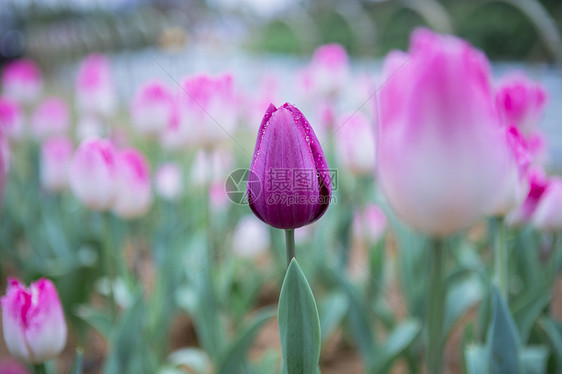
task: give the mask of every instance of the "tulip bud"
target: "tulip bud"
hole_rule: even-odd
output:
[[[43,278],[33,283],[27,288],[16,279],[9,279],[6,295],[1,299],[4,340],[10,354],[18,358],[34,364],[43,362],[54,358],[61,353],[66,343],[67,329],[61,304],[55,287],[50,280]]]
[[[537,228],[543,231],[551,231],[556,232],[562,229],[562,178],[554,177],[549,179],[542,194],[539,199],[531,219],[533,225]]]
[[[64,189],[68,186],[68,174],[73,155],[73,143],[67,138],[62,136],[48,139],[42,144],[41,151],[41,166],[40,170],[41,176],[41,183],[44,188],[49,191],[54,192],[60,191]]]
[[[381,89],[378,134],[377,164],[379,180],[390,205],[402,220],[414,228],[437,237],[445,236],[469,225],[472,221],[488,212],[498,198],[501,183],[504,179],[508,169],[508,153],[505,135],[492,95],[489,64],[485,56],[464,41],[452,36],[442,36],[427,30],[417,30],[412,35],[409,54],[397,52],[391,53],[385,61],[384,74],[385,85]]]
[[[87,114],[102,115],[100,116],[107,117],[113,114],[115,110],[117,101],[116,94],[109,61],[104,55],[94,54],[85,58],[80,65],[76,82],[76,94],[78,109]]]
[[[165,129],[171,122],[174,116],[175,104],[174,97],[172,93],[166,85],[158,81],[151,81],[139,88],[134,97],[130,108],[132,124],[134,128],[138,130],[141,134],[153,135],[158,133]]]
[[[338,154],[341,164],[352,173],[356,175],[369,175],[375,172],[375,142],[374,131],[369,122],[369,120],[364,114],[359,113],[350,114],[343,116],[339,123],[344,124],[345,128],[338,132],[336,137]]]
[[[3,93],[14,100],[23,104],[29,104],[37,100],[43,88],[43,81],[41,72],[36,63],[28,59],[21,59],[7,64],[2,73],[2,81]]]
[[[250,207],[256,216],[264,222],[274,227],[282,229],[295,229],[314,222],[324,214],[328,207],[331,197],[331,178],[322,148],[305,116],[295,107],[287,103],[278,109],[271,105],[266,112],[259,130],[248,182],[248,198]]]
[[[115,196],[116,160],[115,150],[112,143],[104,139],[92,138],[82,142],[75,153],[70,166],[69,176],[70,188],[78,200],[87,207],[93,210],[102,211],[110,208]]]
[[[121,217],[130,219],[139,217],[145,214],[148,210],[152,202],[152,193],[149,166],[143,154],[134,149],[127,149],[119,152],[116,159],[116,194],[113,206],[113,211]]]
[[[238,117],[238,107],[235,95],[232,75],[225,74],[215,77],[200,75],[183,80],[178,104],[181,122],[180,127],[189,128],[190,142],[201,145],[213,146],[219,141],[229,138],[229,134],[236,128]]]
[[[352,231],[354,238],[366,240],[370,244],[375,244],[383,238],[387,228],[387,218],[383,211],[376,205],[372,204],[359,211],[356,211],[354,217],[352,225]]]
[[[41,139],[54,134],[61,134],[65,133],[69,126],[70,122],[70,114],[67,104],[61,99],[53,97],[44,100],[37,108],[34,113],[31,122],[31,129],[36,138]]]
[[[166,163],[159,167],[156,173],[156,192],[163,198],[167,200],[175,200],[181,196],[183,185],[183,178],[181,169],[176,163]]]
[[[270,235],[267,226],[266,226],[253,216],[250,215],[242,218],[237,226],[236,226],[232,240],[233,251],[241,257],[252,258],[266,252],[270,244]]]
[[[0,132],[1,132],[11,139],[17,140],[21,138],[23,134],[23,114],[19,105],[16,101],[6,97],[0,97]]]
[[[546,100],[546,93],[543,87],[539,84],[531,80],[521,73],[514,73],[504,78],[500,83],[496,91],[496,100],[500,111],[504,120],[507,125],[515,125],[525,134],[536,128],[542,117]]]

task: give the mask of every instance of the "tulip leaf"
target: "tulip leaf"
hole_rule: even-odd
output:
[[[85,305],[81,305],[77,310],[76,314],[93,328],[97,332],[101,335],[107,340],[110,340],[113,330],[113,326],[110,315],[105,311],[101,311],[91,307]]]
[[[286,374],[314,374],[317,370],[320,354],[321,342],[320,324],[316,305],[312,291],[305,276],[294,257],[287,270],[280,294],[278,312],[278,323],[283,355],[283,366]]]
[[[520,359],[522,368],[522,373],[527,374],[541,374],[546,373],[547,361],[549,353],[548,348],[541,346],[529,346],[524,349],[521,353]]]
[[[488,347],[489,351],[489,369],[492,374],[516,374],[521,373],[519,362],[520,342],[515,323],[510,313],[507,303],[495,285],[492,292],[493,304],[493,309],[492,322],[490,327]]]
[[[395,360],[414,342],[421,332],[421,324],[415,320],[408,320],[403,322],[398,326],[394,330],[387,339],[385,344],[374,353],[375,360],[371,370],[368,372],[377,373],[385,373],[390,370]]]
[[[558,323],[556,323],[551,320],[547,318],[542,318],[538,323],[541,332],[553,352],[556,363],[557,368],[556,372],[562,372],[562,326]]]
[[[517,300],[513,307],[513,316],[518,326],[522,342],[526,342],[533,326],[542,313],[548,305],[552,297],[549,283],[546,282],[541,285],[530,290]]]
[[[248,327],[242,330],[234,341],[222,356],[219,361],[217,374],[241,374],[245,372],[246,357],[259,331],[275,314],[271,308],[265,308],[259,313]]]
[[[465,362],[467,374],[489,374],[488,364],[488,351],[485,346],[473,345],[468,346],[465,352]]]
[[[346,296],[340,293],[333,293],[318,304],[319,310],[321,334],[324,343],[327,340],[340,324],[345,315],[348,310],[348,302]]]
[[[448,335],[459,318],[465,314],[469,308],[477,304],[482,299],[483,293],[481,282],[475,277],[470,277],[449,287],[446,299],[444,327],[445,334]]]
[[[76,351],[75,361],[73,366],[69,374],[82,374],[83,370],[83,350],[79,348]]]

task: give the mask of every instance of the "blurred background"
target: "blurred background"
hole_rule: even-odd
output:
[[[483,50],[493,62],[498,74],[513,68],[524,68],[531,77],[544,83],[554,102],[562,96],[562,82],[558,73],[562,67],[562,40],[560,36],[562,21],[562,3],[557,0],[506,0],[502,1],[402,0],[339,1],[335,0],[207,0],[182,1],[178,0],[50,0],[42,1],[20,0],[0,0],[0,62],[4,62],[25,55],[37,60],[46,72],[58,78],[55,82],[69,86],[73,84],[76,63],[84,56],[93,52],[102,52],[110,55],[121,99],[127,102],[141,80],[147,77],[180,78],[200,71],[215,72],[231,71],[236,75],[238,84],[248,85],[256,81],[255,72],[269,72],[273,74],[295,74],[297,67],[304,64],[317,46],[328,43],[341,43],[352,57],[352,68],[374,73],[379,66],[378,61],[391,49],[406,49],[409,35],[414,27],[427,26],[437,31],[457,34]],[[552,166],[559,170],[562,161],[562,131],[558,125],[562,120],[561,106],[548,105],[546,111],[543,127],[549,138]]]

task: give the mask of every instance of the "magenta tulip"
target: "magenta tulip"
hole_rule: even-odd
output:
[[[437,237],[445,236],[467,226],[476,218],[486,213],[497,204],[500,183],[504,180],[509,164],[505,130],[501,124],[492,94],[489,64],[484,55],[464,41],[452,36],[444,36],[423,29],[413,32],[409,53],[393,52],[386,58],[383,79],[386,83],[380,91],[377,167],[381,185],[390,205],[401,219],[415,229]]]
[[[32,103],[38,99],[41,93],[43,86],[43,80],[41,71],[34,61],[27,59],[21,59],[7,64],[2,73],[2,81],[3,93],[7,96],[23,104],[28,104]]]
[[[9,138],[15,140],[20,139],[23,135],[23,113],[18,103],[10,98],[4,97],[0,97],[0,131]]]
[[[543,170],[539,168],[535,168],[530,170],[529,171],[527,177],[529,186],[527,196],[521,205],[508,215],[507,222],[512,225],[520,225],[528,223],[532,218],[544,192],[545,192],[548,182]]]
[[[140,87],[136,93],[131,104],[130,112],[133,127],[142,134],[153,135],[159,133],[168,127],[173,120],[175,108],[175,99],[170,89],[164,84],[158,81],[151,81]]]
[[[42,139],[54,134],[62,134],[66,132],[70,123],[70,114],[68,106],[64,100],[54,97],[46,99],[39,104],[32,117],[31,122],[31,128],[32,132],[37,139]]]
[[[11,355],[31,363],[40,363],[54,358],[60,354],[66,343],[67,329],[61,304],[55,287],[50,280],[42,278],[27,287],[15,279],[9,279],[6,296],[1,298],[3,330],[6,345]]]
[[[520,128],[523,133],[528,134],[536,128],[542,117],[546,100],[546,92],[541,85],[531,80],[521,73],[512,73],[504,78],[499,84],[496,91],[496,97],[497,103],[503,118],[507,125],[514,125]]]
[[[98,54],[92,54],[84,59],[80,65],[76,82],[76,96],[78,108],[82,113],[87,114],[100,115],[106,117],[112,115],[115,111],[117,102],[115,89],[109,61],[105,56]]]
[[[312,128],[302,113],[295,107],[287,103],[278,109],[271,105],[266,112],[261,124],[251,166],[251,171],[248,183],[248,198],[250,206],[255,215],[264,222],[274,227],[282,229],[295,229],[314,222],[326,212],[331,199],[331,178],[322,148]]]
[[[121,217],[129,219],[139,217],[145,214],[148,210],[152,201],[152,191],[149,166],[143,154],[137,150],[132,148],[123,150],[117,153],[116,162],[116,193],[113,205],[113,211]]]
[[[69,177],[70,187],[73,193],[80,202],[92,210],[102,211],[110,208],[115,197],[116,181],[115,183],[116,173],[116,152],[112,143],[106,139],[91,138],[82,142],[76,151],[70,166]]]
[[[51,138],[45,141],[41,147],[40,173],[42,186],[47,190],[53,192],[64,190],[68,185],[68,174],[73,155],[73,144],[71,140],[63,136]]]

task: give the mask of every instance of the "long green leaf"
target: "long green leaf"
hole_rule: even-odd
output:
[[[497,374],[517,374],[521,373],[519,362],[520,342],[518,333],[515,324],[508,308],[507,303],[495,286],[492,293],[493,297],[493,314],[489,338],[489,361],[490,373]]]
[[[368,372],[377,373],[386,373],[391,369],[392,365],[399,355],[403,353],[415,340],[421,334],[421,324],[414,320],[408,320],[401,323],[391,334],[386,341],[386,342],[375,354],[375,362],[372,369]]]
[[[313,294],[304,274],[294,257],[287,270],[281,291],[278,310],[278,320],[283,356],[283,365],[287,374],[312,374],[316,372],[320,355],[321,339],[319,318]]]

